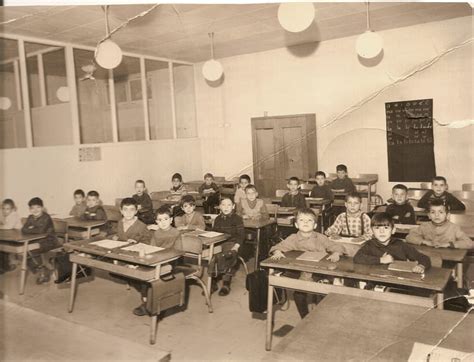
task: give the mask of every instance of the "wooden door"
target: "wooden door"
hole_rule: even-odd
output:
[[[285,189],[288,178],[295,176],[303,180],[313,176],[317,168],[315,121],[315,115],[295,115],[271,117],[252,118],[253,157],[254,167],[254,181],[260,196],[270,197],[274,196],[277,189]]]

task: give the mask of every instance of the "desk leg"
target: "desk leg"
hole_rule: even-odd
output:
[[[156,342],[156,335],[157,329],[158,317],[157,315],[153,315],[152,317],[151,315],[150,326],[150,344],[154,345]]]
[[[370,207],[371,205],[371,186],[372,186],[369,182],[368,187],[368,193],[367,208],[367,212],[369,212],[371,211]]]
[[[212,282],[212,277],[210,276],[209,269],[207,269],[207,273],[208,275],[206,287],[208,292],[209,298],[210,300],[212,296],[211,292]],[[211,244],[209,248],[209,262],[212,258],[214,253],[214,244]]]
[[[74,303],[76,288],[76,281],[77,267],[77,263],[72,263],[71,285],[70,297],[68,312],[70,313],[73,311]]]
[[[437,293],[436,304],[437,304],[437,308],[442,310],[443,308],[444,310],[444,293]]]
[[[269,283],[268,287],[267,308],[266,332],[266,340],[265,349],[268,351],[272,350],[271,349],[272,337],[273,315],[273,299],[274,287]],[[269,269],[269,275],[273,274],[273,269]]]
[[[28,241],[24,241],[24,247],[22,257],[21,273],[20,278],[20,295],[24,294],[25,285],[26,283],[27,267],[28,247]]]
[[[255,260],[255,269],[253,270],[258,270],[259,260],[260,248],[260,244],[261,228],[258,228],[257,231],[256,243]]]
[[[463,288],[463,264],[462,262],[458,262],[456,265],[456,269],[457,287],[459,288]]]
[[[87,230],[87,239],[91,239],[92,227],[88,227]]]

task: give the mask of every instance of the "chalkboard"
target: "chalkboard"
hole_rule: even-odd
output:
[[[388,159],[389,181],[396,182],[417,182],[430,181],[436,175],[434,153],[433,122],[433,99],[422,99],[420,100],[402,101],[385,103]]]

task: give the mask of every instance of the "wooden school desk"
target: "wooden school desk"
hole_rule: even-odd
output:
[[[428,310],[422,307],[337,294],[329,294],[286,336],[264,357],[264,361],[310,360],[315,361],[408,361],[415,342],[435,346],[449,330],[461,320],[464,314],[455,312],[436,309]],[[474,314],[466,317],[439,346],[467,353],[474,352],[473,336],[474,324]]]
[[[67,222],[69,228],[75,228],[82,229],[86,230],[87,234],[86,239],[90,239],[92,235],[92,229],[102,226],[107,223],[107,220],[83,220],[79,218],[75,217],[69,217],[65,218],[58,218],[58,220],[61,220]],[[68,231],[71,232],[71,230]]]
[[[38,243],[31,244],[30,242],[42,239],[48,236],[45,234],[23,234],[20,230],[14,229],[7,230],[5,229],[0,229],[0,251],[12,254],[22,254],[20,281],[20,290],[19,294],[24,294],[25,284],[26,284],[27,264],[28,252],[39,249],[40,247]]]
[[[82,265],[129,277],[134,279],[151,282],[160,278],[162,265],[170,262],[184,255],[184,252],[173,249],[167,249],[151,254],[146,257],[139,257],[137,253],[128,251],[120,250],[120,248],[108,249],[93,245],[88,240],[80,240],[64,244],[65,250],[74,252],[69,256],[72,263],[71,288],[68,311],[71,313],[73,311],[76,289],[76,282],[77,266]],[[150,344],[154,344],[156,339],[157,319],[157,315],[151,316],[150,339]],[[138,269],[130,268],[131,265],[138,265]]]
[[[324,222],[326,215],[327,210],[331,205],[331,201],[326,199],[306,197],[305,200],[307,204],[311,208],[320,210],[321,222],[320,221],[321,232],[324,232]],[[273,205],[274,204],[280,205],[281,203],[282,197],[273,197],[271,201]],[[286,208],[282,207],[277,210],[277,214],[283,214],[285,211],[285,209],[291,209],[295,212],[296,208]]]
[[[319,262],[305,261],[295,259],[303,252],[293,251],[285,253],[286,257],[276,261],[269,258],[261,262],[261,266],[269,269],[269,279],[267,307],[266,349],[271,350],[271,342],[273,319],[273,293],[274,287],[304,291],[312,293],[326,294],[333,293],[350,295],[405,304],[418,305],[418,306],[443,308],[443,291],[449,279],[451,270],[432,267],[424,275],[424,279],[418,274],[402,272],[389,271],[387,265],[372,265],[354,264],[351,258],[343,258],[337,263],[331,263],[326,258]],[[422,289],[427,292],[427,296],[418,296],[387,292],[378,292],[371,290],[366,290],[350,287],[319,283],[310,281],[295,279],[280,275],[285,270],[313,273],[335,277],[350,278],[358,280],[369,281],[385,284]],[[335,266],[335,270],[329,269]]]
[[[266,227],[276,224],[276,220],[275,218],[271,218],[267,220],[260,220],[244,219],[244,228],[247,229],[256,230],[257,235],[256,238],[255,264],[255,270],[257,270],[259,265],[260,246],[261,242],[261,230]]]

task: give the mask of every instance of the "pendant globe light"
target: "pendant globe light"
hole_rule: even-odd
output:
[[[291,32],[301,32],[307,29],[311,25],[314,20],[315,16],[315,10],[313,4],[310,2],[305,2],[297,3],[287,2],[285,3],[281,3],[278,8],[278,19],[280,24],[286,31]]]
[[[366,59],[370,59],[375,57],[380,54],[383,48],[383,40],[381,36],[370,29],[369,4],[367,1],[366,8],[367,30],[357,38],[356,43],[356,50],[359,56]]]
[[[219,80],[222,77],[223,73],[223,69],[222,64],[218,61],[214,59],[214,45],[213,41],[214,33],[210,33],[208,34],[211,40],[211,59],[205,62],[202,69],[202,73],[205,79],[212,82]]]
[[[106,69],[113,69],[117,67],[121,62],[123,57],[122,51],[118,45],[110,39],[109,35],[110,33],[108,18],[108,5],[104,6],[105,18],[106,33],[107,39],[98,45],[95,51],[95,59],[98,65]]]

